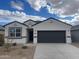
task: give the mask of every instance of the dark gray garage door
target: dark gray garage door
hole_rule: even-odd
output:
[[[71,36],[72,42],[79,42],[79,30],[75,30],[71,31]]]
[[[38,43],[65,43],[65,31],[38,31]]]

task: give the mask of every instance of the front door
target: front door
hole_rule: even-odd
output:
[[[33,41],[33,29],[28,29],[28,42],[32,43]]]

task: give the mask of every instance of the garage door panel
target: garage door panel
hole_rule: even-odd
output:
[[[38,43],[65,43],[65,31],[38,31]]]

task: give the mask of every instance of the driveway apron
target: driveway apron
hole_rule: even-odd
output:
[[[34,59],[79,59],[79,48],[73,46],[69,44],[37,44],[36,51],[35,52]]]

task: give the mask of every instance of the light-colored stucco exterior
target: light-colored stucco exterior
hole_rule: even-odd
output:
[[[56,20],[51,19],[47,20],[34,26],[33,25],[34,31],[33,35],[34,33],[34,43],[37,43],[37,36],[38,38],[37,32],[40,31],[44,30],[44,31],[48,30],[51,31],[49,30],[54,31],[62,31],[62,30],[66,31],[66,43],[71,43],[71,33],[70,32],[71,26],[62,22],[57,21],[57,20]]]
[[[5,43],[15,43],[22,44],[27,43],[28,39],[27,38],[27,26],[25,26],[17,22],[14,22],[6,26],[5,27]],[[10,27],[21,27],[22,29],[22,38],[20,39],[11,39],[8,37],[9,33],[8,32]]]

